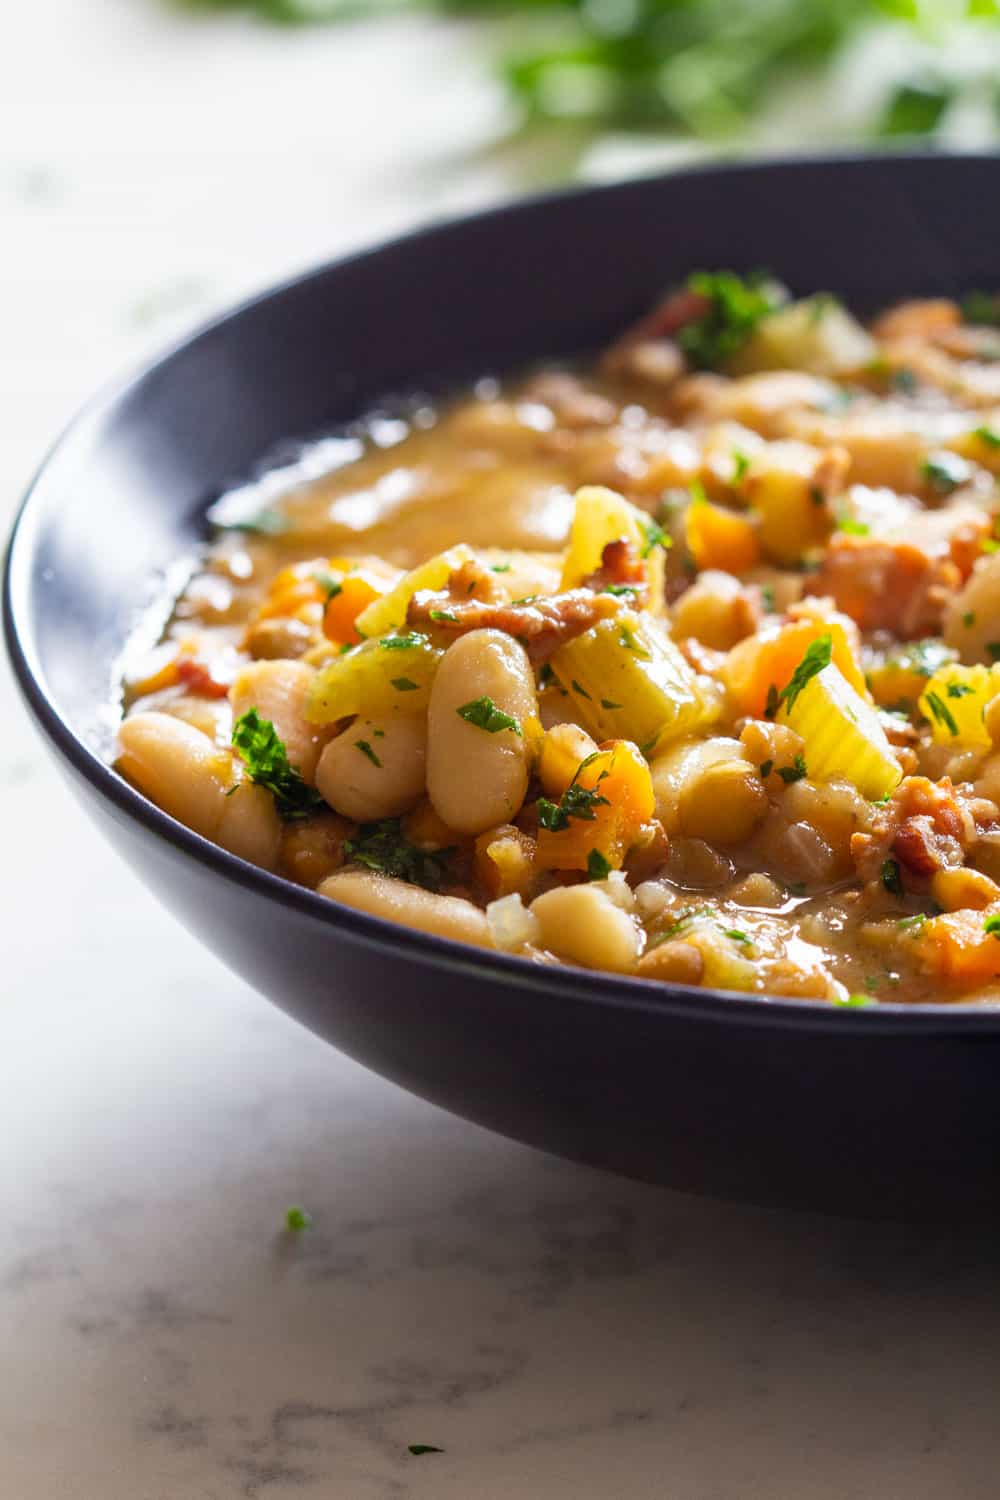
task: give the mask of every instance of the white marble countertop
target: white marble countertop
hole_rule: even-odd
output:
[[[3,667],[0,671],[0,947],[4,1022],[0,1047],[0,1469],[5,1500],[604,1500],[967,1500],[998,1493],[1000,1333],[996,1246],[986,1236],[829,1221],[698,1201],[603,1177],[486,1135],[368,1075],[295,1026],[192,942],[98,841],[44,760]],[[378,232],[504,191],[502,166],[475,151],[497,106],[452,29],[397,22],[379,32],[271,33],[237,21],[182,21],[148,0],[34,0],[5,21],[0,86],[0,518],[5,519],[41,450],[86,390],[205,311],[281,272]],[[289,1204],[306,1206],[314,1227],[294,1239],[280,1231]],[[414,1457],[410,1443],[445,1450]]]

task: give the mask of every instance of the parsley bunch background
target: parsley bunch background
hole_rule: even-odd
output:
[[[558,123],[588,130],[668,133],[675,138],[745,143],[746,133],[784,92],[799,90],[798,111],[819,111],[819,139],[858,141],[943,135],[964,142],[1000,137],[1000,0],[171,0],[192,10],[245,10],[274,23],[303,24],[365,19],[402,11],[432,11],[477,22],[483,46],[491,50],[523,126]],[[846,99],[856,81],[855,53],[869,45],[879,57],[880,85],[871,98]],[[764,145],[800,144],[797,131],[760,140]]]

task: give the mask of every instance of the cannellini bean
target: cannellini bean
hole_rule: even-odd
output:
[[[206,838],[216,839],[225,810],[226,792],[234,780],[232,756],[199,730],[170,714],[140,713],[126,719],[119,730],[120,754],[116,764],[121,773],[164,811]]]
[[[357,718],[322,750],[316,769],[316,785],[324,800],[337,812],[359,823],[398,816],[414,807],[423,795],[426,777],[427,725],[422,714],[371,719]]]
[[[435,894],[397,879],[369,871],[342,870],[324,880],[318,889],[319,893],[353,908],[430,934],[481,947],[493,947],[485,912],[465,899]]]
[[[447,825],[461,833],[476,834],[513,819],[524,802],[530,771],[530,729],[537,720],[538,708],[533,674],[524,648],[509,636],[497,630],[475,630],[455,641],[443,657],[432,687],[428,719],[427,786],[432,805]],[[493,733],[461,718],[459,709],[482,698],[489,698],[496,708],[516,719],[522,733],[509,729]]]
[[[643,937],[635,920],[613,902],[605,892],[589,884],[555,888],[536,898],[529,909],[539,922],[540,945],[566,960],[588,968],[625,973],[633,971],[642,949]]]
[[[221,820],[215,835],[216,841],[230,852],[264,869],[274,870],[277,866],[282,837],[282,824],[275,807],[274,797],[270,791],[247,780],[241,780],[233,791],[226,796]]]
[[[314,673],[313,669],[301,662],[278,660],[254,662],[242,669],[233,682],[229,695],[235,720],[254,707],[263,719],[270,720],[285,745],[289,760],[307,782],[313,783],[318,759],[328,734],[307,722],[304,713],[304,704]]]
[[[737,578],[730,574],[707,568],[677,601],[672,610],[671,633],[678,641],[691,636],[703,644],[718,650],[727,650],[759,628],[758,614],[749,595]]]
[[[330,812],[284,825],[280,856],[280,873],[297,883],[313,889],[323,880],[340,868],[344,861],[344,844],[352,830],[349,823]]]
[[[931,897],[943,911],[950,912],[964,909],[983,910],[1000,899],[1000,888],[988,875],[977,870],[963,867],[942,869],[935,872],[931,880]]]

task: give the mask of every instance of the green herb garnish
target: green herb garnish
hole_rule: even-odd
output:
[[[981,291],[973,291],[965,297],[961,305],[963,319],[965,323],[983,326],[1000,326],[1000,295],[985,293]]]
[[[951,711],[937,693],[931,692],[925,695],[925,700],[934,719],[939,723],[945,725],[952,736],[957,736],[959,732],[957,724]]]
[[[600,701],[601,707],[606,710],[611,711],[622,709],[622,704],[606,698],[601,697]]]
[[[251,780],[272,792],[279,817],[290,822],[305,818],[325,805],[319,793],[305,782],[296,768],[289,763],[285,744],[278,735],[272,722],[262,718],[255,707],[250,709],[237,720],[232,733],[232,743],[243,761]]]
[[[407,692],[414,691],[419,689],[419,685],[408,678],[404,677],[391,679],[391,684],[396,691],[403,692]]]
[[[289,1232],[296,1233],[303,1231],[311,1227],[312,1223],[312,1217],[300,1207],[294,1206],[288,1209],[285,1216],[285,1227]]]
[[[356,747],[373,765],[380,769],[383,768],[383,764],[372,747],[369,741],[360,739],[354,742]]]
[[[810,680],[830,664],[832,657],[832,635],[826,634],[817,638],[807,647],[803,657],[788,683],[778,696],[779,702],[784,704],[787,711],[791,710],[800,694]]]
[[[972,436],[980,440],[984,445],[995,449],[1000,448],[1000,433],[988,426],[982,425],[973,430]]]
[[[926,457],[921,466],[921,473],[928,483],[939,493],[943,495],[950,494],[969,479],[971,472],[969,464],[958,455],[942,450]]]
[[[904,895],[904,891],[899,864],[895,859],[889,858],[884,861],[880,870],[880,879],[885,889],[891,894],[900,898]]]
[[[429,613],[429,617],[432,621],[439,622],[458,623],[458,618],[452,611],[437,609],[432,609]]]
[[[439,889],[452,849],[423,850],[411,843],[405,836],[399,819],[387,819],[379,822],[363,825],[354,839],[346,842],[344,847],[346,856],[354,861],[380,873],[432,890]]]
[[[806,762],[802,754],[797,754],[791,767],[779,767],[777,773],[785,784],[791,784],[805,777],[808,773]]]
[[[421,1456],[429,1454],[446,1452],[442,1448],[427,1444],[418,1443],[408,1444],[408,1452],[414,1456]]]
[[[429,639],[425,634],[413,632],[386,636],[379,641],[379,649],[390,650],[407,650],[420,649],[430,645]]]
[[[984,920],[983,927],[984,933],[1000,939],[1000,914],[995,913]]]
[[[587,864],[588,880],[602,880],[607,878],[612,868],[610,863],[604,855],[597,849],[593,849],[588,853]]]
[[[731,271],[723,270],[715,272],[697,271],[688,277],[686,284],[688,290],[705,299],[707,306],[699,317],[683,326],[676,335],[677,341],[692,366],[698,369],[719,369],[745,345],[763,318],[786,300],[786,293],[762,272],[754,272],[744,278]]]
[[[871,997],[866,994],[855,993],[850,994],[845,997],[834,997],[833,1004],[843,1008],[864,1008],[870,1006],[875,1003]]]
[[[771,773],[774,765],[773,759],[768,759],[759,765],[759,773],[762,780],[766,780]]]
[[[645,540],[640,554],[643,559],[648,558],[656,546],[667,549],[673,546],[672,539],[656,521],[650,518],[644,521],[642,525]]]
[[[492,734],[507,730],[514,732],[518,737],[522,737],[522,729],[517,719],[501,710],[489,695],[485,695],[459,707],[456,711],[459,717],[476,727]]]

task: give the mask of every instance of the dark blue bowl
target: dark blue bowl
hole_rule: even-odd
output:
[[[3,609],[8,646],[24,696],[68,779],[108,838],[181,920],[273,1001],[354,1058],[443,1106],[524,1141],[621,1172],[701,1192],[879,1215],[983,1214],[993,1210],[1000,1139],[1000,1011],[883,1005],[867,1011],[661,986],[481,954],[355,913],[247,865],[177,824],[116,777],[102,758],[107,733],[101,717],[118,652],[149,595],[149,578],[199,541],[206,501],[282,442],[354,416],[386,392],[453,383],[541,356],[574,354],[599,346],[650,304],[662,287],[698,265],[767,266],[799,292],[830,288],[864,311],[907,294],[951,294],[1000,282],[1000,159],[929,156],[722,166],[532,201],[420,233],[314,272],[246,305],[189,340],[79,416],[45,464],[23,506],[8,552]]]

